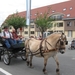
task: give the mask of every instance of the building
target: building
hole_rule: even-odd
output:
[[[50,16],[56,20],[52,22],[54,23],[51,24],[53,24],[53,28],[49,29],[46,30],[50,32],[55,32],[55,31],[59,32],[60,31],[65,33],[67,37],[75,38],[75,0],[70,0],[65,2],[64,2],[50,5],[38,8],[34,9],[31,10],[31,19],[30,32],[30,36],[39,36],[40,34],[40,30],[39,32],[35,24],[34,23],[35,18],[36,20],[37,12],[41,14],[42,14],[46,11],[48,11],[49,12],[49,16]],[[28,28],[24,28],[23,31],[22,36],[23,34],[26,38],[28,35]],[[22,11],[24,12],[19,12],[18,15],[22,17],[25,17],[26,15],[26,11]],[[50,8],[50,11],[49,10]]]

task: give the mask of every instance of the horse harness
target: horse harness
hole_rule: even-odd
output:
[[[28,44],[28,48],[25,49],[28,49],[30,51],[30,54],[31,56],[39,54],[43,57],[45,56],[42,54],[47,53],[52,51],[57,51],[58,48],[53,48],[53,46],[47,41],[47,38],[44,39],[43,40],[42,39],[40,45],[39,49],[36,50],[35,52],[33,52],[30,50],[29,44]],[[57,43],[59,43],[60,42],[61,45],[63,45],[63,42],[61,41],[61,39],[60,39],[62,35],[60,37],[58,40],[56,44],[57,45]],[[42,44],[43,44],[43,42],[45,41],[45,49],[43,50]],[[52,49],[48,49],[48,48],[46,44],[50,45],[52,47]],[[28,40],[29,41],[30,39]],[[40,50],[40,51],[39,50]],[[38,52],[39,51],[39,52]]]

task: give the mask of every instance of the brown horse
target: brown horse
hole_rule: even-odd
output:
[[[44,59],[44,65],[43,72],[46,73],[47,73],[46,69],[47,61],[49,57],[53,57],[57,65],[56,72],[58,75],[59,75],[59,64],[57,56],[56,56],[58,52],[62,53],[62,55],[65,51],[66,46],[68,42],[67,41],[65,34],[60,32],[61,33],[56,32],[52,34],[45,38],[46,39],[41,40],[37,40],[33,38],[29,39],[25,41],[25,47],[26,51],[27,65],[31,67],[32,67],[32,60],[33,56],[39,57],[43,57]],[[28,57],[30,56],[30,61]]]

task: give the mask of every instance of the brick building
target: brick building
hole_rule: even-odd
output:
[[[53,28],[49,29],[46,30],[50,32],[55,32],[55,31],[59,32],[60,31],[65,33],[67,37],[70,37],[75,38],[75,0],[70,0],[68,1],[59,3],[46,6],[34,9],[31,10],[31,19],[30,32],[30,36],[39,36],[40,34],[40,30],[39,32],[35,24],[34,23],[35,18],[36,20],[37,12],[41,14],[45,13],[44,12],[49,10],[50,7],[49,16],[50,16],[56,20],[52,22],[53,26]],[[23,34],[25,37],[28,36],[28,28],[23,28],[22,36]],[[19,12],[18,15],[22,17],[25,17],[26,15],[26,11],[22,11],[24,12]],[[56,26],[53,25],[57,24],[56,25]]]

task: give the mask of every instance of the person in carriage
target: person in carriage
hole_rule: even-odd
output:
[[[17,40],[13,37],[13,34],[9,31],[8,26],[5,26],[4,29],[4,31],[2,31],[1,36],[7,48],[10,48],[16,45],[17,43],[17,41],[19,41],[19,43],[22,43],[22,41]]]
[[[13,34],[9,31],[8,26],[4,26],[4,30],[1,32],[1,36],[7,48],[8,48],[12,47],[10,46],[16,44],[16,42],[13,38],[12,35]]]
[[[12,33],[13,39],[15,39],[17,43],[22,43],[24,41],[21,40],[22,38],[21,34],[20,36],[18,35],[17,34],[16,30],[14,29],[13,28]]]

